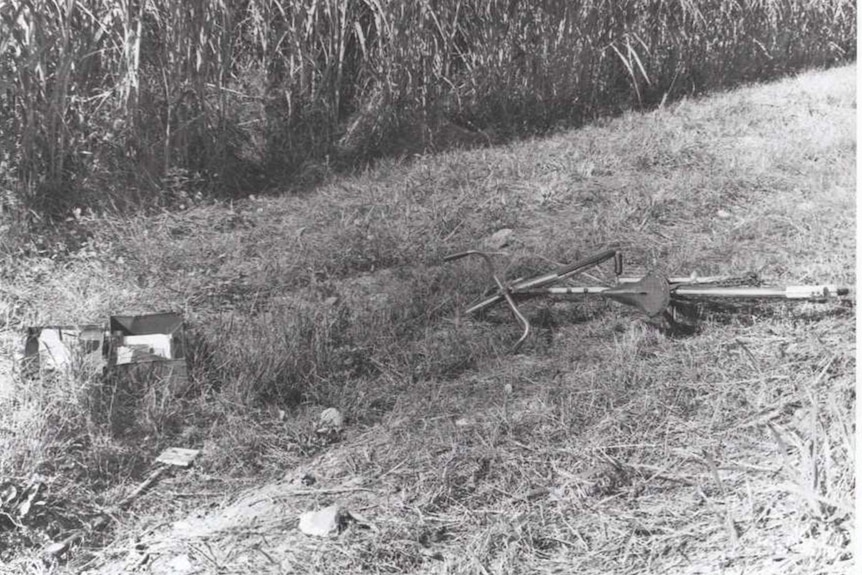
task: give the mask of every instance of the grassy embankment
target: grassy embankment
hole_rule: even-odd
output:
[[[533,303],[523,306],[540,328],[517,356],[503,353],[518,331],[504,309],[485,318],[462,318],[458,313],[488,282],[478,265],[441,263],[442,255],[475,246],[501,227],[515,230],[508,260],[510,278],[620,241],[634,274],[654,264],[669,273],[757,271],[778,283],[854,283],[855,70],[843,67],[609,120],[543,140],[388,163],[354,177],[334,178],[302,197],[255,198],[148,217],[86,219],[77,223],[90,239],[67,258],[7,257],[3,264],[3,357],[11,351],[10,333],[25,325],[101,320],[110,313],[179,310],[186,314],[190,335],[192,384],[185,390],[167,390],[156,381],[125,391],[74,378],[25,384],[5,365],[0,411],[0,477],[23,481],[35,471],[51,481],[49,509],[69,524],[125,494],[161,448],[172,445],[203,448],[198,467],[159,484],[110,530],[115,543],[75,557],[120,572],[141,557],[130,542],[141,534],[154,570],[181,553],[205,571],[300,572],[697,572],[850,573],[854,475],[855,341],[852,311],[845,307],[774,304],[748,314],[708,317],[691,337],[665,337],[645,327],[634,311],[613,304]],[[296,514],[332,500],[366,516],[376,529],[352,528],[336,541],[312,541],[294,531]],[[349,420],[337,445],[315,440],[316,416],[325,407],[338,406]],[[11,568],[41,571],[26,552]],[[173,532],[161,522],[196,512]],[[294,484],[306,472],[318,478],[312,489]],[[39,533],[28,532],[18,543],[39,543]],[[235,494],[238,504],[212,511]]]

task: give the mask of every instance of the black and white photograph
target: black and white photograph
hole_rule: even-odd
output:
[[[566,575],[849,575],[858,571],[856,455],[857,3],[847,0],[0,0],[0,575]]]

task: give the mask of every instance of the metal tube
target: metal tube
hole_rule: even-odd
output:
[[[524,294],[527,295],[542,295],[546,294],[559,295],[595,295],[600,294],[610,289],[609,287],[599,286],[588,286],[586,287],[552,287],[536,290],[519,291],[518,295]]]
[[[737,287],[681,285],[671,290],[673,295],[692,297],[744,298],[761,299],[796,299],[814,301],[823,301],[833,297],[847,296],[849,290],[832,285],[769,287]],[[526,295],[530,296],[545,295],[600,295],[611,288],[601,286],[572,286],[568,287],[552,287],[520,291],[515,295]],[[620,283],[633,283],[630,277]]]
[[[502,298],[505,300],[511,311],[523,328],[523,333],[511,350],[513,353],[518,350],[521,345],[529,335],[531,328],[528,320],[519,310],[510,292],[496,274],[491,258],[487,253],[473,250],[453,255],[444,258],[448,261],[474,255],[481,257],[485,264],[488,271],[497,286]],[[467,313],[471,313],[469,309]]]
[[[675,295],[691,297],[714,297],[737,298],[783,298],[787,297],[787,292],[786,288],[774,287],[732,287],[710,286],[690,286],[684,285],[676,288],[673,292]]]
[[[673,292],[680,296],[699,297],[754,298],[780,298],[797,300],[824,301],[832,297],[838,297],[847,294],[848,290],[834,285],[814,285],[810,286],[764,287],[710,287],[680,286]]]
[[[563,279],[568,276],[573,275],[585,268],[596,265],[613,258],[617,255],[618,250],[614,249],[609,249],[564,267],[554,272],[528,280],[511,284],[510,289],[515,293],[534,288],[540,287]]]
[[[617,249],[609,249],[544,275],[526,280],[513,282],[508,287],[508,291],[504,288],[496,295],[490,297],[470,307],[464,313],[468,315],[506,299],[503,294],[507,292],[514,295],[521,295],[524,291],[540,287],[557,282],[586,268],[620,256]],[[444,257],[444,261],[451,261],[471,255],[478,255],[486,259],[487,264],[491,262],[486,253],[473,250]]]

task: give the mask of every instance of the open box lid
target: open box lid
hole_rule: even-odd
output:
[[[110,317],[110,330],[112,334],[126,336],[150,335],[155,334],[173,334],[181,328],[183,323],[182,314],[167,312],[163,313],[140,315],[116,315]]]
[[[182,314],[168,312],[163,313],[140,315],[116,315],[110,317],[111,347],[111,356],[112,364],[117,365],[155,361],[180,360],[184,357],[182,346],[181,330],[183,323]]]

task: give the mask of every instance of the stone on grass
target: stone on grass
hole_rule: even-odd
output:
[[[511,242],[513,234],[513,230],[509,228],[504,228],[497,231],[486,239],[484,243],[490,249],[500,249],[506,246]]]
[[[300,531],[309,536],[326,537],[334,534],[338,532],[341,521],[341,511],[338,505],[331,505],[320,510],[307,512],[300,515],[299,524]]]
[[[327,428],[333,428],[338,429],[342,427],[344,422],[343,416],[339,410],[335,408],[327,408],[320,414],[320,425]]]

